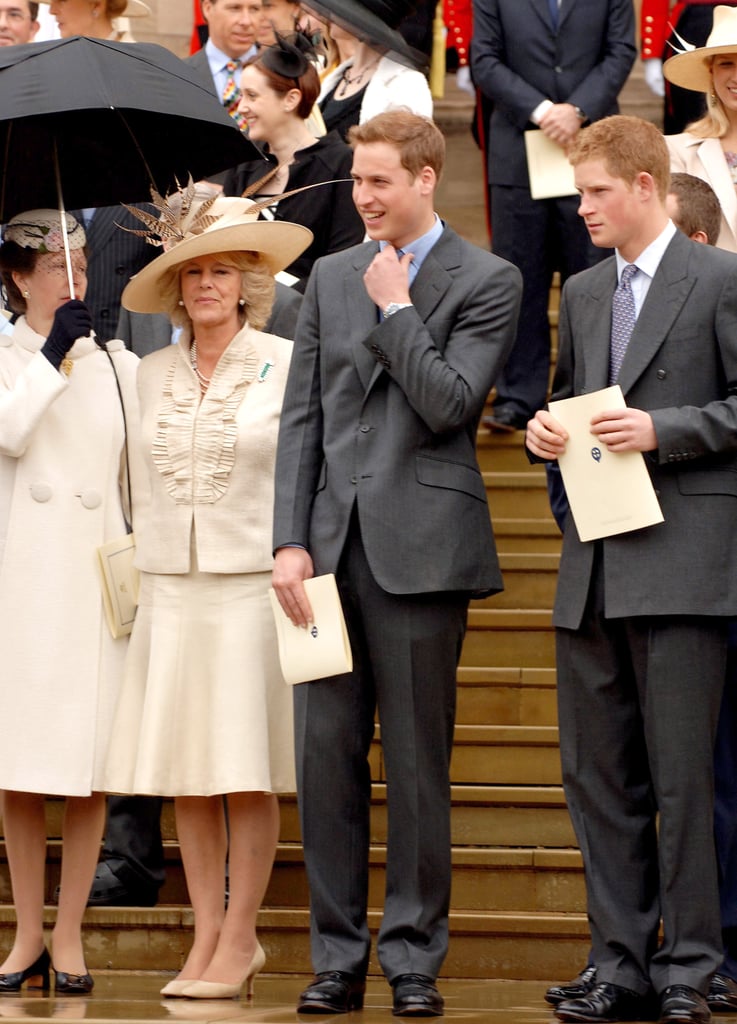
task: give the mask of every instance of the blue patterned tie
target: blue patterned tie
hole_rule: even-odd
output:
[[[631,282],[638,269],[635,264],[628,264],[623,269],[620,282],[613,295],[612,308],[610,362],[609,383],[611,385],[617,382],[622,363],[636,320],[636,310]]]

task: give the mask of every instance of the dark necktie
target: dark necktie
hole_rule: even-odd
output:
[[[631,282],[638,269],[634,264],[628,264],[623,269],[620,282],[613,295],[612,308],[609,385],[617,382],[622,363],[636,320],[636,311]]]
[[[557,32],[559,21],[559,11],[558,0],[548,0],[549,9],[552,27],[555,32]]]

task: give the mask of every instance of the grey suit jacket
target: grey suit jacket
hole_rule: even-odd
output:
[[[606,617],[678,615],[734,616],[737,612],[737,255],[694,243],[677,231],[653,279],[626,352],[619,379],[628,406],[650,411],[660,447],[644,456],[666,521],[661,524],[602,540],[605,575]],[[612,295],[616,285],[616,265],[614,257],[568,280],[561,296],[560,350],[552,397],[558,399],[607,387]],[[595,543],[582,543],[570,518],[565,531],[554,614],[554,625],[574,629],[579,626],[589,588]]]
[[[196,71],[204,85],[215,95],[217,94],[208,59],[205,49],[201,48],[189,57],[185,58],[185,62]]]
[[[618,112],[617,98],[636,58],[633,0],[560,0],[558,32],[552,30],[548,0],[473,0],[474,30],[471,49],[473,79],[484,95],[493,101],[488,150],[489,181],[494,184],[527,186],[528,178],[523,131],[534,126],[529,119],[534,109],[545,99],[577,105],[592,121]]]
[[[379,246],[371,241],[316,261],[303,302],[283,410],[277,459],[274,547],[296,542],[310,550],[318,573],[335,571],[343,548],[353,507],[357,503],[364,548],[374,577],[386,592],[403,594],[448,591],[492,592],[502,588],[483,481],[475,454],[475,434],[485,399],[514,341],[522,280],[517,268],[467,243],[448,226],[421,266],[411,290],[413,305],[382,321],[361,280]]]

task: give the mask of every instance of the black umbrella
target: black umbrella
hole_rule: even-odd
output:
[[[164,195],[191,175],[195,180],[262,155],[242,134],[222,106],[188,65],[159,45],[111,42],[84,37],[72,37],[55,41],[0,48],[0,223],[27,209],[60,206],[70,208],[104,206],[150,199],[151,185]]]

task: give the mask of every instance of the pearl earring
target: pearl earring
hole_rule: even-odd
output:
[[[29,290],[25,290],[23,293],[23,297],[27,299],[30,297],[30,293]]]
[[[245,304],[245,300],[244,298],[240,298],[239,301],[239,306],[243,307]]]
[[[184,306],[184,303],[182,299],[180,299],[177,304],[181,307]]]

